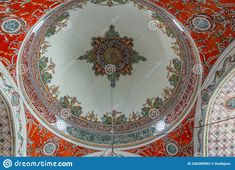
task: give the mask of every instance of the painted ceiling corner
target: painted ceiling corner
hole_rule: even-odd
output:
[[[155,1],[143,0],[73,0],[67,1],[61,0],[55,1],[45,0],[13,1],[4,0],[0,5],[0,109],[1,117],[0,126],[5,126],[4,131],[0,131],[1,156],[85,156],[89,157],[110,156],[124,157],[151,156],[234,156],[235,146],[234,142],[235,125],[232,117],[235,107],[235,26],[234,19],[235,3],[230,0],[215,2],[211,0],[194,2],[162,0]]]
[[[1,133],[0,137],[1,149],[0,147],[1,152],[0,156],[26,156],[27,144],[26,125],[26,121],[23,103],[20,97],[19,91],[14,81],[11,76],[2,64],[1,62],[0,65],[0,114],[1,118],[0,121]]]
[[[201,88],[201,93],[199,97],[197,105],[195,118],[194,141],[194,151],[199,154],[205,156],[233,156],[233,133],[235,132],[233,116],[234,110],[234,86],[235,54],[235,41],[231,41],[233,42],[226,48],[212,68],[210,72],[204,82]]]

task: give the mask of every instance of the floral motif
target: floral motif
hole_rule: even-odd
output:
[[[168,87],[164,89],[163,90],[162,96],[165,98],[163,99],[159,97],[148,98],[143,106],[141,114],[144,116],[149,116],[151,113],[152,112],[159,108],[163,105],[165,100],[166,100],[170,97],[173,92],[173,91],[176,87],[177,86],[180,74],[181,66],[181,61],[176,58],[172,60],[174,61],[170,61],[170,63],[167,67],[168,75],[167,74],[168,80],[173,88]]]
[[[175,36],[171,28],[168,24],[168,22],[167,24],[161,16],[160,17],[158,13],[153,13],[152,16],[153,20],[155,23],[157,28],[158,28],[165,34],[169,37],[174,38],[175,38]]]
[[[21,20],[20,22],[19,20],[14,18],[9,18],[11,19],[8,19],[2,22],[1,27],[1,29],[5,32],[10,34],[14,34],[20,31],[20,30],[22,26]]]
[[[62,106],[63,108],[70,109],[72,114],[78,117],[82,114],[82,107],[79,105],[82,104],[78,102],[76,98],[77,97],[71,97],[67,95],[68,96],[65,96],[61,97],[59,101],[61,107]]]
[[[57,148],[56,144],[52,142],[49,142],[45,144],[43,148],[43,152],[44,154],[49,156],[53,155]]]
[[[59,31],[63,28],[67,26],[69,17],[70,17],[69,12],[66,12],[64,13],[55,20],[54,24],[51,25],[46,32],[45,37],[47,37],[47,38],[53,35]]]
[[[104,113],[103,117],[101,118],[101,122],[104,124],[112,124],[112,120],[115,125],[123,124],[129,121],[134,121],[140,119],[140,118],[150,116],[152,112],[156,112],[156,110],[160,108],[164,103],[164,101],[168,99],[171,95],[175,87],[177,86],[180,74],[181,66],[181,61],[176,58],[169,62],[171,63],[167,66],[168,75],[167,76],[170,83],[172,87],[168,87],[164,89],[162,94],[163,98],[158,97],[148,98],[147,99],[140,112],[132,112],[127,118],[125,114],[124,114],[115,110],[109,113],[108,112]],[[60,106],[61,106],[65,109],[69,109],[73,115],[77,116],[78,117],[82,117],[87,120],[95,122],[99,122],[99,121],[96,114],[95,115],[93,111],[88,112],[84,117],[82,114],[82,109],[80,101],[79,103],[76,97],[72,97],[67,95],[62,97],[58,98],[59,93],[59,86],[53,85],[49,86],[48,84],[51,83],[52,76],[55,72],[54,71],[55,65],[52,60],[49,60],[48,57],[43,56],[39,61],[39,67],[41,75],[42,80],[47,87],[52,96],[59,101]],[[45,44],[41,46],[45,46]]]
[[[109,30],[106,32],[104,37],[94,37],[91,44],[93,48],[92,49],[92,50],[87,51],[85,55],[80,56],[78,59],[81,60],[85,60],[89,63],[93,63],[93,70],[95,71],[95,75],[100,75],[102,76],[106,74],[111,83],[111,87],[115,87],[116,83],[119,79],[121,75],[125,76],[126,75],[131,75],[132,73],[133,64],[138,63],[141,61],[146,61],[147,59],[139,54],[139,53],[133,50],[134,43],[132,38],[124,37],[120,37],[119,33],[116,31],[114,25],[110,25]],[[110,66],[111,64],[114,68],[112,72],[107,71],[107,66]]]
[[[63,109],[68,109],[74,116],[94,122],[101,122],[104,124],[109,125],[113,123],[116,125],[125,123],[131,121],[135,121],[148,116],[152,117],[161,116],[158,110],[172,94],[178,83],[181,69],[181,62],[178,58],[174,58],[166,68],[168,73],[167,77],[171,87],[166,87],[162,93],[162,97],[156,97],[148,98],[140,111],[130,113],[128,117],[124,114],[115,110],[104,113],[103,117],[99,120],[93,110],[92,110],[85,114],[82,111],[81,103],[74,97],[66,95],[62,97],[58,98],[60,93],[58,85],[47,85],[51,83],[52,75],[56,72],[54,71],[55,65],[52,60],[47,57],[43,56],[39,59],[39,67],[42,81],[46,86],[51,95],[57,100]],[[78,60],[86,60],[87,63],[93,64],[93,69],[96,75],[106,76],[111,83],[111,87],[114,88],[121,75],[132,75],[132,65],[141,61],[146,61],[147,59],[139,54],[139,53],[133,50],[134,43],[132,38],[126,37],[120,37],[119,33],[115,29],[115,25],[110,25],[108,29],[103,37],[93,37],[91,45],[93,48],[85,53],[86,54],[79,57]],[[45,37],[47,38],[53,35],[62,29],[63,25],[67,24],[69,17],[69,13],[64,12],[60,17],[59,16],[46,32]],[[175,36],[170,28],[158,14],[153,13],[152,17],[157,23],[158,28],[162,30],[164,34],[175,39]],[[41,55],[45,53],[50,45],[45,39],[41,45]],[[172,43],[172,49],[177,56],[181,55],[179,47],[177,43]]]
[[[232,13],[234,6],[231,2],[229,5],[228,1],[216,1],[216,3],[199,1],[196,4],[195,1],[181,1],[183,2],[168,0],[159,0],[154,3],[163,8],[170,9],[169,11],[174,15],[185,25],[190,17],[199,13],[201,13],[217,15],[218,14],[220,18],[224,18],[223,21],[215,19],[213,21],[218,21],[217,26],[212,30],[203,32],[204,37],[191,26],[191,22],[189,22],[188,28],[192,34],[193,39],[197,45],[203,59],[203,65],[210,69],[214,63],[217,57],[219,57],[221,52],[217,48],[221,46],[225,48],[229,43],[230,38],[235,36],[234,26],[235,24],[232,19],[235,13]],[[58,1],[55,5],[55,1],[47,0],[30,1],[21,0],[17,1],[11,1],[10,7],[5,9],[11,11],[10,16],[18,15],[23,20],[27,21],[31,18],[33,13],[39,11],[47,11],[53,7],[58,5],[64,1]],[[32,126],[32,130],[28,132],[29,143],[28,144],[28,156],[42,156],[35,147],[36,146],[41,145],[45,138],[56,138],[56,135],[49,131],[44,127],[42,127],[32,121],[27,122]],[[182,128],[179,128],[168,136],[168,138],[172,138],[172,134],[180,134],[177,138],[177,142],[181,143],[178,150],[182,151],[177,156],[192,156],[193,152],[192,135],[190,127],[191,127],[192,121],[188,121]],[[6,41],[2,41],[1,48],[1,60],[4,64],[10,73],[14,76],[16,67],[10,67],[14,66],[17,60],[13,60],[17,55],[8,55],[14,53],[13,49],[8,46],[10,42],[14,44],[21,43],[26,34],[22,32],[19,34],[14,36],[11,41]],[[137,153],[143,156],[165,156],[164,143],[164,139],[154,143],[154,144],[145,146],[131,151]],[[85,149],[71,144],[61,139],[59,140],[60,146],[60,151],[57,156],[74,156],[86,154],[91,151],[89,149]],[[42,12],[35,16],[34,19],[27,23],[27,27],[29,28],[34,25],[37,20],[45,13]],[[10,13],[4,13],[5,8],[3,7],[1,18],[3,18]],[[5,34],[1,34],[1,39],[4,40],[9,35]],[[28,112],[27,115],[32,120],[36,120]],[[30,9],[27,15],[24,12],[25,9]],[[10,2],[9,0],[0,0],[3,2]],[[18,9],[18,5],[25,7]],[[39,141],[37,135],[41,136]],[[188,135],[187,141],[184,137]],[[221,36],[213,36],[217,34]],[[206,76],[207,72],[203,75]],[[218,46],[214,45],[218,43]],[[186,119],[190,119],[187,116]],[[47,135],[42,135],[46,133]],[[63,148],[67,147],[67,149]]]
[[[44,57],[40,58],[39,63],[38,63],[41,75],[41,78],[44,84],[45,84],[52,95],[53,97],[57,99],[59,94],[59,86],[53,85],[49,87],[48,84],[51,83],[52,75],[52,74],[56,73],[54,72],[55,64],[50,59],[50,63],[48,57],[42,56]],[[70,109],[72,114],[78,117],[80,116],[82,112],[82,107],[79,105],[82,104],[78,102],[76,98],[77,97],[71,97],[67,95],[62,97],[59,100],[60,106],[64,107],[62,108]]]
[[[92,0],[89,2],[99,5],[109,6],[110,7],[116,5],[125,4],[129,1],[127,0]]]
[[[101,119],[103,124],[109,124],[109,125],[113,124],[118,125],[126,123],[128,119],[127,118],[125,115],[120,112],[119,112],[115,110],[111,111],[113,112],[108,113],[106,112]]]
[[[155,98],[147,98],[147,99],[144,105],[143,105],[144,107],[142,109],[142,114],[143,116],[147,116],[154,110],[160,108],[161,105],[162,107],[163,103],[164,103],[162,98],[157,97]]]
[[[206,15],[196,15],[198,16],[194,16],[192,19],[192,24],[195,28],[197,31],[201,32],[210,30],[213,26],[212,22],[212,18],[211,20],[210,16]]]

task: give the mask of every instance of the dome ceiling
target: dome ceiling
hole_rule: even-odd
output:
[[[235,89],[234,80],[235,47],[235,41],[233,41],[223,52],[220,57],[214,65],[205,81],[203,82],[200,98],[201,102],[197,102],[195,126],[194,135],[194,147],[195,151],[198,155],[211,156],[234,156],[234,147],[233,134],[235,133],[234,124],[234,93]]]
[[[115,148],[131,147],[154,140],[175,127],[189,111],[196,98],[201,76],[197,72],[199,61],[196,49],[189,35],[179,22],[168,13],[152,3],[139,1],[122,3],[116,6],[115,4],[107,6],[90,2],[69,1],[51,11],[37,23],[28,35],[23,46],[19,60],[18,72],[26,70],[19,75],[21,88],[30,109],[35,112],[37,117],[51,129],[62,135],[67,139],[83,144],[96,147],[108,147],[114,135]],[[131,20],[133,24],[128,24]]]
[[[131,153],[143,156],[193,156],[193,138],[195,107],[191,103],[185,103],[193,109],[183,107],[184,112],[170,124],[166,124],[166,113],[158,109],[147,110],[150,114],[145,117],[141,117],[142,108],[149,97],[164,99],[163,104],[166,105],[173,95],[169,95],[166,100],[163,94],[165,88],[169,88],[175,92],[181,83],[182,72],[179,72],[177,86],[174,88],[168,79],[172,74],[167,77],[168,71],[174,68],[172,60],[176,58],[181,62],[181,67],[186,63],[182,60],[197,58],[197,54],[191,55],[182,55],[185,51],[183,46],[184,41],[175,41],[180,48],[180,58],[176,55],[170,43],[176,40],[166,35],[166,29],[162,27],[162,23],[168,21],[171,28],[179,31],[175,37],[191,41],[184,27],[188,30],[196,45],[200,55],[203,68],[199,65],[194,68],[197,78],[203,70],[203,79],[207,77],[208,72],[222,52],[235,37],[234,26],[234,4],[229,0],[224,0],[216,3],[212,1],[187,2],[162,0],[149,2],[137,1],[142,3],[138,5],[132,1],[91,1],[92,3],[80,1],[82,5],[61,11],[62,17],[56,16],[57,22],[46,22],[65,5],[60,5],[65,1],[61,0],[55,1],[43,0],[26,1],[20,0],[16,2],[6,1],[0,4],[0,36],[3,41],[0,42],[0,59],[15,81],[18,71],[18,85],[23,93],[28,82],[24,80],[27,72],[31,69],[39,68],[31,74],[37,77],[30,77],[30,81],[36,79],[41,85],[35,96],[42,92],[47,95],[48,99],[53,99],[53,103],[41,103],[33,98],[29,98],[30,93],[24,93],[25,109],[21,108],[21,112],[25,111],[27,122],[27,135],[18,136],[24,141],[17,140],[18,154],[25,154],[25,138],[27,137],[27,156],[34,156],[81,156],[89,154],[98,156],[103,153],[94,149],[105,149],[108,144],[102,144],[88,140],[80,140],[76,133],[68,134],[67,127],[72,126],[77,130],[83,128],[86,134],[90,133],[91,126],[85,128],[80,126],[74,120],[83,121],[92,125],[101,125],[106,128],[106,132],[99,129],[94,132],[98,134],[103,134],[112,137],[114,123],[116,128],[129,125],[144,119],[151,121],[145,125],[140,125],[138,129],[132,130],[118,135],[125,135],[143,130],[149,127],[152,131],[145,133],[154,132],[152,137],[145,136],[140,140],[128,146],[120,144],[115,145],[126,152],[115,151],[119,154],[124,155]],[[38,53],[34,59],[36,65],[32,66],[21,64],[23,57],[18,53],[25,37],[28,43],[27,45],[25,40],[21,49],[30,47],[34,44]],[[64,109],[60,102],[61,97],[68,96],[77,99],[82,110],[82,114],[75,109]],[[97,88],[104,90],[108,89],[110,93],[116,91],[113,89],[123,89],[123,84],[128,84],[132,78],[131,90],[128,94],[120,93],[114,93],[113,97],[104,95],[103,91],[98,91]],[[49,82],[43,82],[43,68],[40,72],[39,62],[44,56],[48,62],[41,65],[49,69]],[[107,48],[107,42],[112,42],[105,34],[111,32],[116,32],[115,41],[119,43],[119,47]],[[106,15],[78,15],[89,11],[92,7],[96,9],[102,9],[94,12],[103,11]],[[50,31],[39,36],[40,42],[29,38],[38,34],[45,25]],[[145,80],[145,85],[148,84],[149,88],[138,87],[136,76]],[[100,48],[105,56],[100,58],[98,54],[86,55]],[[78,65],[87,65],[86,70],[83,71],[85,78],[81,76]],[[89,26],[84,22],[80,25],[73,17],[78,17],[80,21],[87,19],[91,22]],[[142,75],[137,74],[141,67],[147,69],[149,65],[148,72]],[[41,52],[44,41],[49,42],[48,46],[42,56]],[[112,119],[113,110],[121,113],[115,113],[115,117],[122,114],[121,119]],[[75,85],[82,85],[86,95],[80,96],[81,89]],[[155,13],[164,15],[164,19],[159,21],[159,16],[151,15]],[[48,112],[55,106],[59,106],[59,111]],[[136,61],[131,60],[133,53],[138,54]],[[132,112],[140,114],[131,121]],[[149,91],[154,91],[153,95],[142,95]],[[90,56],[102,62],[90,61]],[[125,60],[120,59],[121,54],[126,54]],[[117,13],[125,9],[130,9],[125,13]],[[94,39],[99,40],[95,47],[93,41]],[[110,76],[109,72],[102,71],[110,71],[117,76]],[[155,53],[165,55],[164,59]],[[148,30],[141,34],[137,32],[143,30]],[[132,15],[138,15],[139,21]],[[130,20],[135,26],[124,20]],[[113,55],[117,56],[115,60],[111,59]],[[164,130],[157,133],[156,129]],[[122,67],[123,62],[128,67]],[[108,119],[103,122],[105,115]],[[113,10],[109,14],[105,11]],[[192,66],[190,72],[194,74]],[[158,72],[164,73],[160,77]],[[174,55],[167,56],[168,52]],[[110,125],[110,116],[113,121]],[[91,110],[87,109],[93,104]],[[110,102],[112,97],[115,102]],[[84,82],[88,78],[90,82]],[[71,113],[79,113],[77,116]],[[63,69],[68,71],[63,73]],[[189,96],[192,100],[194,96]],[[121,125],[119,120],[123,120]],[[19,127],[24,127],[20,123]],[[128,96],[126,100],[124,95]],[[138,98],[133,96],[137,94]],[[91,116],[87,116],[89,112]]]

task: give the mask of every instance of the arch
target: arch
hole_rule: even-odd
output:
[[[7,70],[1,62],[0,63],[0,102],[2,105],[2,111],[1,116],[4,116],[2,120],[2,117],[0,122],[5,121],[5,125],[9,125],[4,128],[0,128],[4,131],[0,132],[4,135],[5,135],[5,139],[9,139],[10,140],[11,152],[1,153],[2,156],[26,156],[27,137],[26,132],[26,122],[23,104],[19,94],[18,89],[15,83],[10,75]],[[10,131],[10,137],[9,134],[9,129]],[[4,150],[7,149],[6,147]]]
[[[11,156],[15,155],[15,132],[14,123],[12,117],[13,115],[10,106],[8,102],[3,95],[1,91],[0,94],[0,155],[3,156]]]
[[[212,105],[214,96],[219,92],[224,84],[227,80],[229,75],[233,74],[235,67],[235,41],[233,41],[225,50],[221,55],[217,61],[212,68],[204,82],[201,88],[201,92],[198,98],[197,106],[196,111],[195,118],[194,141],[194,151],[195,155],[200,156],[209,156],[208,151],[208,135],[209,131],[208,124],[214,123],[209,120],[211,112],[210,112]]]

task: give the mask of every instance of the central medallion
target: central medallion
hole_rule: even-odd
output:
[[[86,52],[86,54],[79,57],[78,60],[85,60],[93,65],[92,68],[97,76],[102,76],[107,75],[108,79],[111,83],[111,87],[114,88],[121,75],[125,76],[128,75],[130,76],[132,74],[133,64],[138,63],[141,61],[145,61],[148,60],[133,49],[134,46],[133,39],[128,37],[120,37],[119,33],[115,29],[114,25],[110,25],[108,30],[105,33],[105,37],[96,37],[92,38],[92,44],[91,42],[92,49]]]

